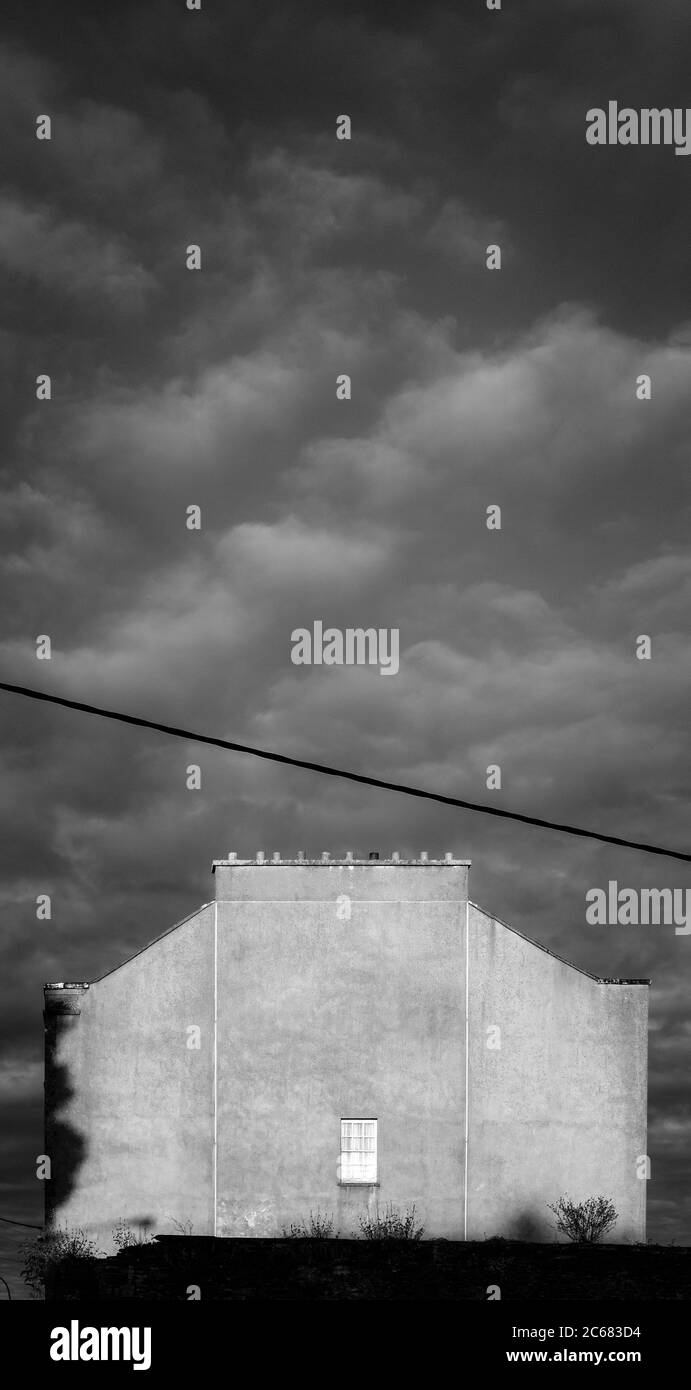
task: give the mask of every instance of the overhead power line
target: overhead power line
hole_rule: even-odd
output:
[[[27,1223],[14,1220],[0,1216],[0,1221],[6,1224],[39,1230],[44,1230],[43,1226],[32,1223]]]
[[[393,782],[207,735],[136,716],[110,710],[6,682],[0,682],[1,690],[123,723],[152,730],[188,741],[209,745],[364,785],[446,805],[562,833],[691,863],[691,854],[677,850],[634,841],[628,839],[499,808]]]

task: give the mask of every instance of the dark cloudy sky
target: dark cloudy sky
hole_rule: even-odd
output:
[[[506,0],[499,14],[483,4],[207,0],[195,15],[179,0],[4,1],[1,51],[0,263],[3,274],[0,666],[4,680],[475,800],[688,850],[689,498],[691,327],[688,233],[691,162],[668,148],[591,148],[585,141],[585,112],[592,105],[687,106],[691,24],[688,0]],[[472,898],[557,952],[598,974],[651,977],[649,1235],[691,1244],[691,1199],[688,1191],[691,941],[668,927],[588,927],[584,893],[613,879],[630,887],[689,887],[687,866],[315,777],[0,694],[2,959],[0,1216],[41,1221],[42,982],[97,977],[213,894],[209,862],[229,850],[454,852],[472,858]],[[400,627],[401,672],[383,680],[373,668],[296,669],[290,662],[290,631],[320,618],[325,624]],[[14,1269],[19,1228],[3,1227],[0,1274]],[[36,894],[52,894],[53,921],[36,922]],[[53,401],[35,401],[35,377],[52,374]],[[202,245],[203,271],[185,270],[187,244]],[[35,117],[52,115],[53,141],[35,140]],[[185,790],[188,763],[202,764],[202,792]],[[634,659],[639,633],[652,635],[653,661]],[[502,765],[502,792],[485,789],[487,764]],[[335,379],[351,373],[353,401],[336,401]],[[52,662],[35,660],[36,635],[51,635]],[[487,532],[485,508],[502,505],[503,531]],[[652,375],[652,401],[636,401],[636,376]],[[185,508],[202,506],[202,533],[185,529]],[[485,269],[485,246],[499,242],[502,271]],[[338,114],[351,115],[352,141],[335,140]]]

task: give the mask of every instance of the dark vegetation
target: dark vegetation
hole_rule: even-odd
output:
[[[52,1263],[47,1272],[46,1297],[57,1300],[146,1298],[154,1300],[281,1301],[405,1300],[486,1301],[493,1286],[499,1286],[502,1301],[572,1299],[687,1300],[691,1297],[691,1250],[669,1246],[558,1243],[550,1244],[497,1239],[480,1242],[405,1239],[363,1240],[299,1237],[284,1239],[243,1239],[164,1235],[147,1244],[125,1245],[114,1257]]]
[[[548,1204],[556,1217],[556,1227],[560,1234],[575,1242],[581,1242],[591,1244],[597,1243],[604,1235],[614,1227],[618,1218],[616,1210],[612,1202],[603,1196],[592,1197],[578,1204],[564,1195],[554,1204]]]

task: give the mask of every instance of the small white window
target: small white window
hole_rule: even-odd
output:
[[[344,1183],[360,1183],[373,1184],[377,1182],[377,1119],[341,1119],[341,1136],[340,1181]]]

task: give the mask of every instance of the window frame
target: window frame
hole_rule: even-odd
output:
[[[373,1116],[353,1115],[340,1117],[340,1140],[338,1172],[338,1182],[339,1186],[374,1187],[379,1186],[379,1167],[378,1118]],[[344,1128],[345,1124],[368,1124],[374,1126],[374,1163],[373,1168],[374,1176],[370,1178],[343,1176],[344,1144],[344,1139],[351,1136],[344,1135]],[[367,1150],[361,1149],[358,1153],[365,1154]]]

